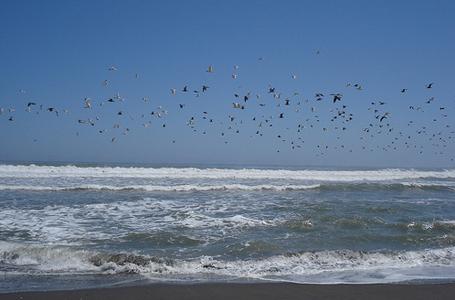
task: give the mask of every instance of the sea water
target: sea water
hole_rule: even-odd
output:
[[[383,283],[422,280],[450,281],[455,279],[455,169],[357,169],[198,167],[165,167],[139,166],[2,164],[0,168],[0,291],[67,289],[156,282],[277,281],[304,283]]]

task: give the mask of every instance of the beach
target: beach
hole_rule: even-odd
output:
[[[272,299],[310,299],[314,300],[321,299],[367,299],[371,300],[382,299],[392,300],[397,299],[403,300],[408,299],[416,300],[421,299],[452,299],[455,292],[455,284],[396,284],[374,285],[315,285],[279,283],[238,284],[226,283],[219,283],[215,284],[176,285],[166,284],[156,284],[144,286],[62,291],[36,292],[23,292],[0,294],[1,300],[25,299],[43,300],[64,299],[69,300],[96,299],[100,300],[105,299],[184,299],[188,300],[231,299],[243,300],[250,299],[259,299],[263,300]]]
[[[455,1],[217,1],[94,1],[7,1],[2,1],[0,63],[0,205],[0,299],[231,299],[388,299],[455,299],[455,115],[454,80],[455,56]]]

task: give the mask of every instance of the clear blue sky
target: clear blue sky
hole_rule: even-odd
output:
[[[455,118],[454,70],[455,66],[455,3],[451,1],[3,1],[0,13],[0,105],[5,111],[0,117],[0,161],[69,161],[102,162],[274,164],[298,165],[419,166],[453,167]],[[346,111],[354,115],[346,130],[333,129],[343,124],[330,121],[334,109],[347,105]],[[232,102],[241,102],[232,95],[244,93],[261,94],[261,99],[251,98],[245,110],[232,109]],[[385,123],[379,123],[369,105],[380,100],[386,102],[377,114],[391,112]],[[273,127],[261,128],[262,137],[255,134],[262,115],[264,121],[271,116]],[[149,115],[160,105],[169,112],[162,120]],[[191,94],[204,83],[211,87],[198,99]],[[124,103],[107,103],[98,105],[118,93],[125,98]],[[269,84],[282,93],[282,100],[276,100],[267,92]],[[341,103],[332,104],[329,93],[343,93]],[[99,116],[95,126],[77,124],[78,119],[94,119]],[[372,132],[383,131],[368,138],[363,130],[371,123],[375,126]],[[26,104],[31,101],[43,105],[43,112],[37,106],[26,112]],[[185,124],[193,115],[196,119],[195,132]],[[83,100],[90,96],[94,107],[85,110]],[[362,84],[362,92],[346,86],[348,82]],[[60,111],[59,117],[44,110],[53,106]],[[327,96],[319,103],[313,96],[319,91]],[[237,79],[231,79],[234,64],[239,66]],[[230,124],[228,115],[233,115],[241,124]],[[302,148],[291,149],[291,140],[301,144]],[[189,85],[189,94],[179,92],[184,85]],[[296,131],[298,123],[306,126],[299,135]],[[291,106],[283,106],[286,96],[291,98]],[[215,73],[205,72],[209,65],[214,65]],[[214,122],[202,119],[204,110]],[[175,97],[169,92],[172,87],[179,91]],[[435,82],[432,89],[424,88],[429,82]],[[118,67],[118,71],[107,71],[111,65]],[[153,123],[147,128],[141,125],[149,120]],[[151,102],[143,103],[141,97],[149,97]],[[432,96],[436,99],[430,104],[424,103]],[[424,112],[408,109],[420,106]],[[121,124],[120,130],[111,127],[116,123]],[[296,112],[297,102],[301,102],[300,112]],[[107,87],[102,85],[103,80],[110,80]],[[384,132],[389,128],[394,128],[390,135]],[[408,147],[403,143],[410,134]],[[388,122],[388,128],[377,127]],[[131,131],[123,136],[126,127]],[[283,111],[285,118],[277,118]]]

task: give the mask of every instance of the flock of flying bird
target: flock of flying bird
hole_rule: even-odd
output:
[[[313,145],[316,156],[326,155],[329,150],[354,152],[356,145],[360,145],[359,150],[368,151],[392,151],[402,149],[411,149],[422,155],[431,145],[433,154],[451,156],[449,149],[455,133],[451,128],[447,107],[432,104],[437,100],[432,96],[405,108],[415,114],[429,110],[435,111],[430,124],[417,124],[424,119],[420,114],[400,128],[392,122],[392,112],[387,109],[387,103],[381,100],[367,101],[369,113],[356,118],[359,113],[352,109],[342,92],[331,93],[317,92],[312,97],[304,96],[298,91],[287,93],[270,84],[258,92],[247,91],[240,86],[229,96],[232,100],[225,105],[227,115],[219,116],[221,111],[212,114],[205,110],[197,114],[188,115],[184,123],[192,133],[206,135],[212,128],[225,144],[229,143],[229,137],[246,132],[249,137],[269,137],[267,143],[277,152],[286,147],[293,150],[313,148],[306,143],[305,133],[322,138],[323,134],[331,134],[325,143],[320,141]],[[95,101],[88,97],[82,99],[80,108],[87,117],[74,119],[78,126],[87,126],[94,129],[97,134],[108,135],[112,144],[121,136],[130,134],[133,128],[125,125],[124,117],[134,120],[140,120],[140,125],[145,128],[165,128],[168,111],[161,104],[151,111],[141,112],[139,116],[133,116],[127,112],[126,99],[117,93],[103,100]],[[16,112],[24,110],[28,113],[53,114],[58,117],[71,115],[69,110],[45,105],[36,101],[26,101],[23,107],[0,107],[0,121],[4,116],[10,124],[16,122]],[[195,89],[185,85],[179,88],[173,87],[169,89],[169,96],[187,98],[191,95],[197,98],[209,95],[212,88],[204,82]],[[115,113],[108,118],[119,120],[107,127],[101,125],[102,115],[90,116],[97,108],[116,105]],[[183,111],[195,102],[173,103],[169,100],[168,105],[175,105],[174,112]],[[347,83],[343,89],[361,92],[365,88],[359,83]],[[230,80],[238,80],[239,66],[235,65]],[[356,143],[344,133],[352,131],[361,141]],[[217,76],[214,68],[211,64],[206,70],[209,76]],[[432,91],[434,84],[432,82],[422,86],[422,90]],[[110,66],[106,71],[114,73],[120,72],[116,66]],[[407,94],[408,88],[397,90],[397,96]],[[150,106],[150,98],[145,96],[139,100]],[[104,79],[101,85],[108,88],[111,84],[110,80]],[[328,113],[319,114],[319,108],[326,108]],[[360,119],[356,126],[350,126],[354,119]],[[297,80],[297,75],[291,74],[289,80]],[[159,120],[159,125],[153,125],[154,120]],[[20,94],[26,95],[25,90],[19,90]],[[135,73],[134,78],[139,79],[139,75]],[[289,119],[285,123],[280,119]],[[174,138],[171,143],[177,143]],[[75,134],[79,136],[79,129]]]

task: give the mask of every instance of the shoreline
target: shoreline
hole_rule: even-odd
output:
[[[396,299],[453,299],[455,292],[455,283],[411,284],[307,284],[281,283],[211,283],[189,284],[163,284],[159,283],[139,286],[113,287],[76,290],[54,291],[19,292],[0,294],[0,300],[25,299],[47,300],[60,299],[76,300],[85,299],[183,299],[194,300],[233,299],[239,300],[246,299],[259,299],[263,300],[272,299],[364,299],[372,300],[379,299],[391,300]]]

